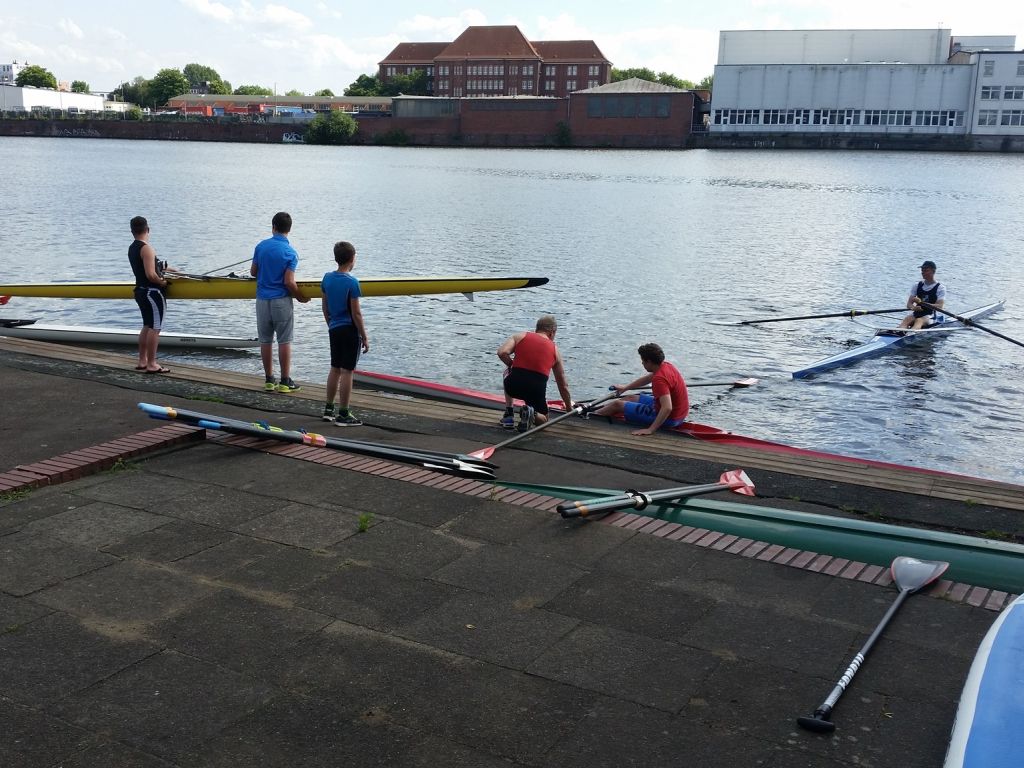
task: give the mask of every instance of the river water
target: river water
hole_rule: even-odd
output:
[[[127,279],[128,220],[137,213],[149,217],[155,250],[173,265],[196,274],[248,259],[277,209],[292,212],[300,278],[318,278],[332,267],[331,245],[342,238],[356,244],[358,276],[467,275],[547,276],[551,283],[538,289],[479,294],[472,303],[459,296],[372,298],[362,302],[373,346],[363,368],[497,392],[502,368],[493,351],[509,333],[529,328],[541,313],[554,313],[560,322],[558,339],[576,399],[590,398],[641,373],[635,350],[640,343],[657,340],[689,380],[758,377],[760,384],[744,390],[693,389],[694,419],[744,434],[806,447],[1017,482],[1024,481],[1024,350],[976,329],[796,382],[789,372],[868,337],[872,330],[847,318],[725,328],[708,322],[901,306],[924,258],[937,261],[953,312],[1006,298],[1007,307],[984,324],[1013,338],[1024,339],[1024,285],[1019,251],[1024,238],[1024,157],[1017,155],[763,151],[573,151],[283,146],[0,137],[6,213],[0,236],[0,282]],[[16,299],[3,314],[51,322],[135,328],[139,323],[134,302]],[[252,301],[172,302],[165,327],[176,331],[253,335]],[[327,378],[327,341],[318,301],[298,307],[294,378],[322,382]],[[259,354],[217,352],[176,357],[170,349],[164,357],[259,373]]]

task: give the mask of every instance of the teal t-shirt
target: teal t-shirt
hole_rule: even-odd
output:
[[[329,329],[353,324],[351,309],[351,299],[361,297],[361,292],[358,280],[349,272],[332,271],[324,275],[321,284],[322,293],[327,302]]]

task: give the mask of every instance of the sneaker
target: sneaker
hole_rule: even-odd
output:
[[[517,428],[520,433],[526,432],[527,431],[534,426],[535,413],[535,409],[527,404],[520,407],[519,416],[519,422]]]
[[[280,382],[276,387],[276,392],[287,393],[298,391],[301,387],[295,383],[293,379],[289,378],[282,378]]]
[[[511,430],[515,428],[515,419],[514,414],[510,413],[503,416],[499,423],[501,427],[507,430]]]
[[[335,406],[333,404],[329,405],[325,405],[322,417],[323,420],[329,422],[334,420],[337,414]]]
[[[275,392],[277,389],[277,381],[272,377],[268,377],[265,382],[264,389],[268,392]]]
[[[348,427],[361,426],[363,422],[350,412],[345,412],[339,413],[333,422],[335,426],[344,427]]]

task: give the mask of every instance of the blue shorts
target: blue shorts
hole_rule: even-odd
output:
[[[142,315],[143,326],[157,331],[161,331],[166,307],[166,301],[161,290],[157,288],[144,288],[136,287],[133,294]]]
[[[291,343],[293,336],[293,311],[292,296],[271,299],[256,299],[256,311],[258,340],[262,344],[273,344],[275,333],[279,344]]]
[[[635,401],[625,401],[623,414],[625,419],[628,423],[648,428],[654,421],[659,410],[658,404],[653,395],[644,393],[639,395],[639,399]],[[686,419],[667,419],[662,426],[671,428],[684,423]]]

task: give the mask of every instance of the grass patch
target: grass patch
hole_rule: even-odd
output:
[[[18,501],[27,497],[31,491],[28,490],[14,490],[0,493],[0,504],[4,504]]]
[[[981,532],[981,536],[987,539],[1006,541],[1012,540],[1012,536],[1004,531],[993,530],[992,529]]]
[[[359,515],[358,520],[357,531],[360,533],[365,533],[369,528],[374,516],[373,513],[363,513]]]
[[[106,473],[116,473],[130,471],[134,471],[138,468],[135,463],[131,461],[120,458],[115,460],[112,466],[103,471]]]

